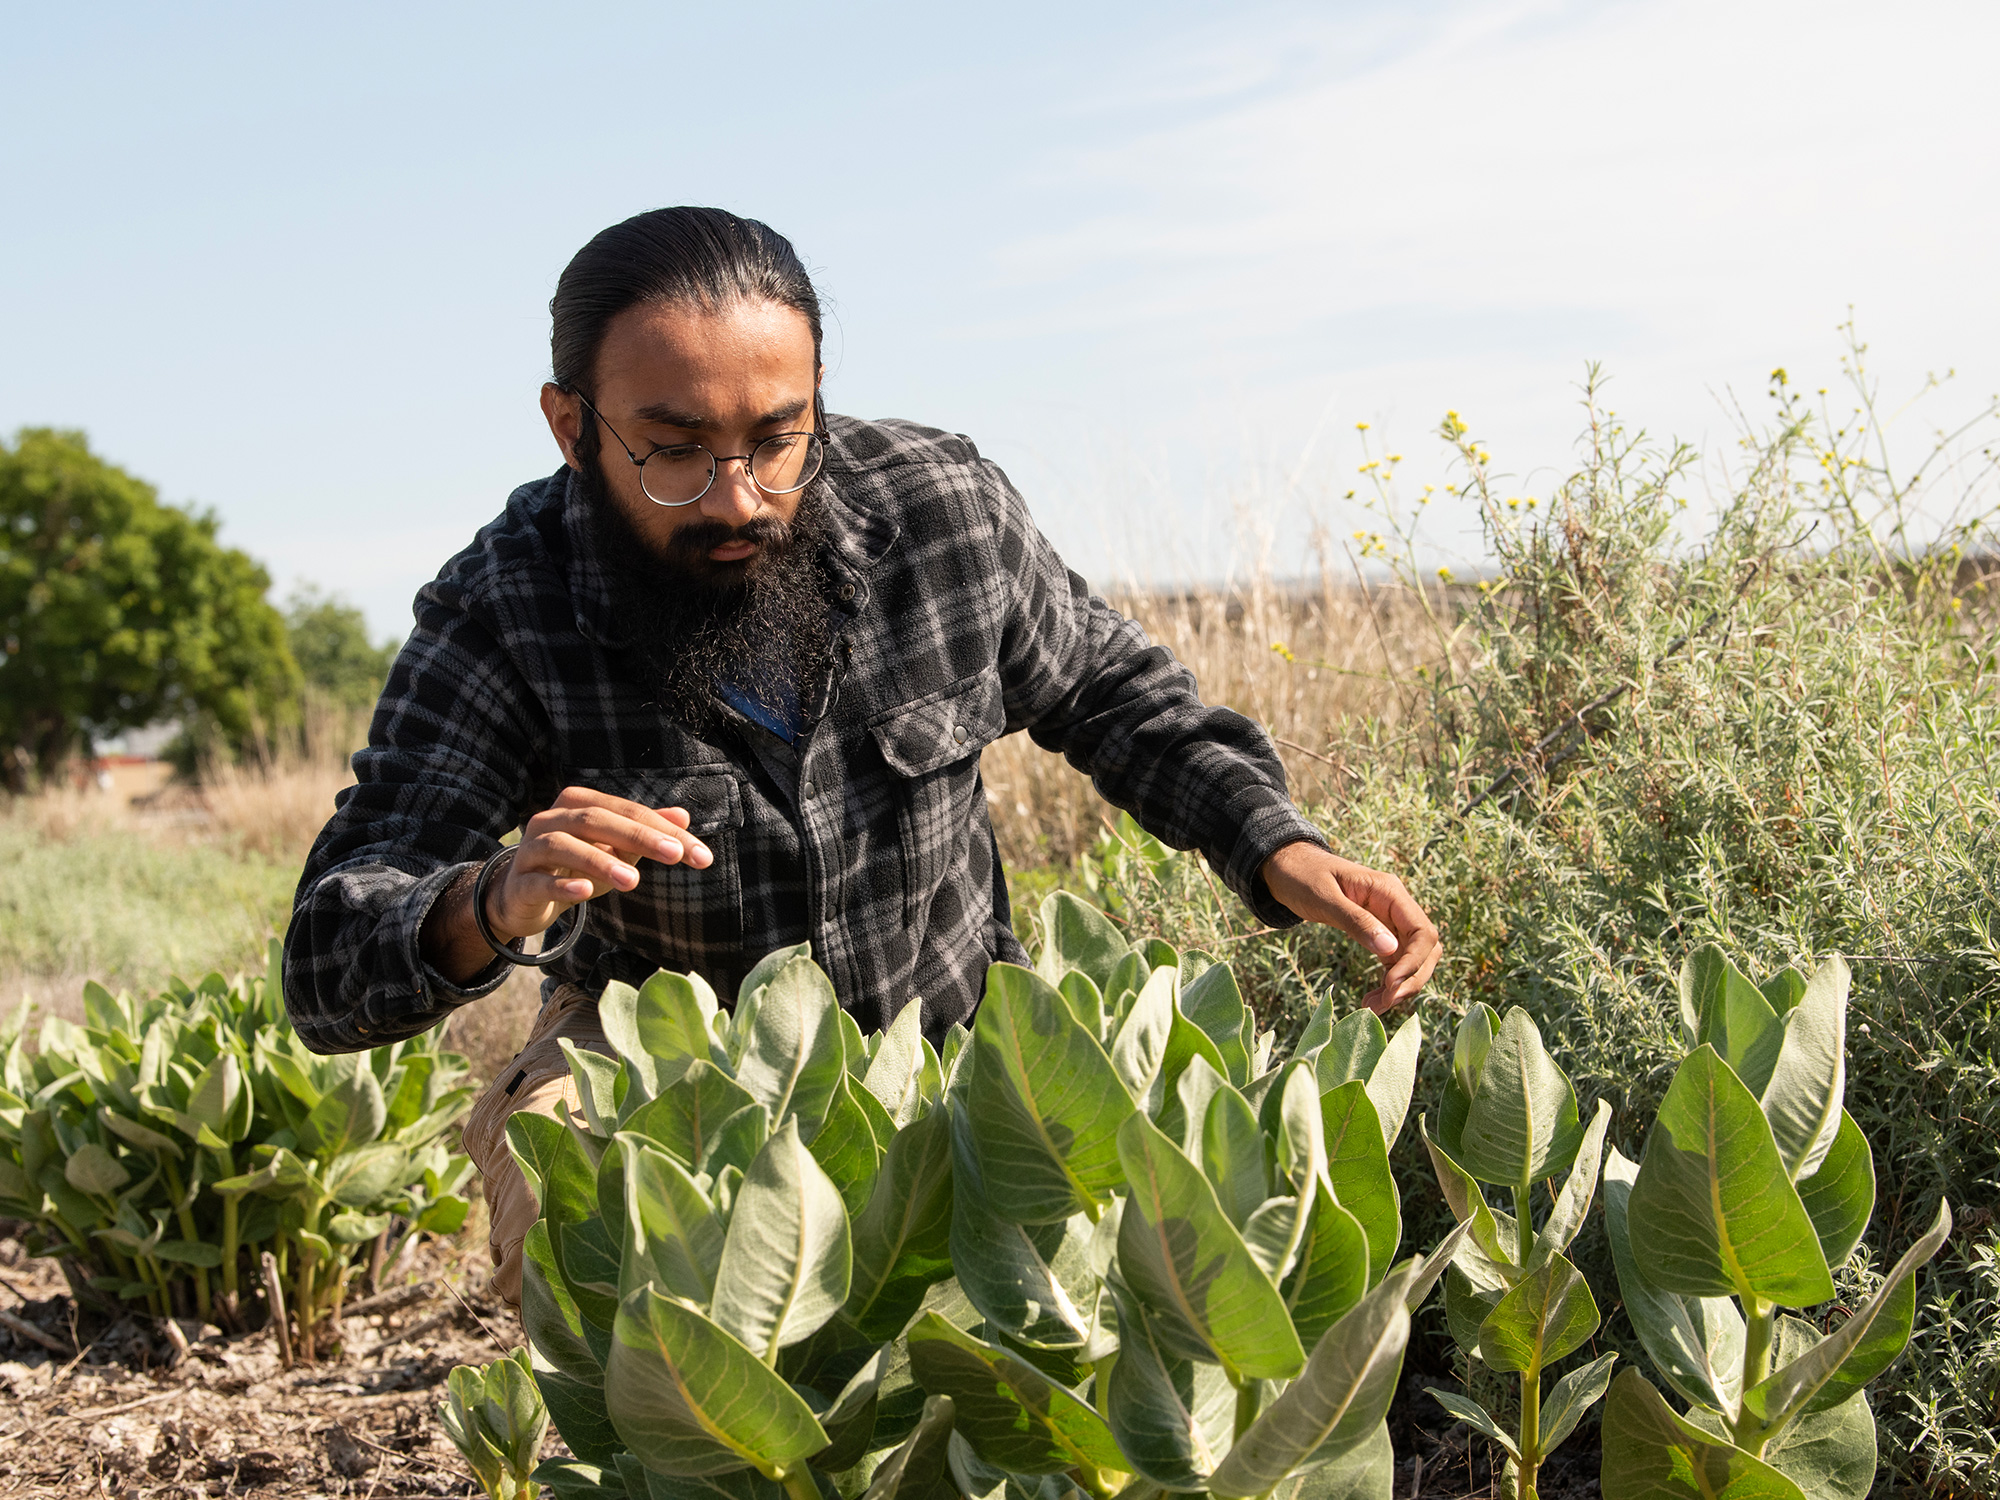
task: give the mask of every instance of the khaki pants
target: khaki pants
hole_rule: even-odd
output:
[[[464,1150],[482,1174],[490,1221],[490,1249],[495,1269],[492,1285],[510,1305],[519,1306],[522,1272],[522,1241],[540,1213],[540,1208],[507,1144],[506,1123],[513,1114],[528,1111],[583,1120],[575,1083],[558,1041],[566,1036],[575,1047],[614,1056],[602,1030],[595,997],[574,984],[562,983],[545,1000],[524,1047],[478,1098],[463,1127]]]

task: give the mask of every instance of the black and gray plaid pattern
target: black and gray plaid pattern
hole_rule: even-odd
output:
[[[708,871],[643,863],[639,887],[592,901],[587,935],[550,973],[590,988],[668,968],[701,971],[725,998],[758,955],[805,939],[863,1029],[880,1027],[915,999],[932,1036],[971,1015],[992,960],[1021,961],[978,769],[981,748],[1017,728],[1091,775],[1101,793],[1173,847],[1196,848],[1267,924],[1293,923],[1257,878],[1266,856],[1292,840],[1326,841],[1288,802],[1283,771],[1264,732],[1239,714],[1201,704],[1192,674],[1066,570],[1004,475],[965,439],[903,423],[834,418],[825,486],[836,641],[833,670],[789,777],[774,775],[762,730],[741,722],[699,739],[666,715],[628,668],[568,470],[525,486],[416,599],[416,629],[397,658],[355,773],[306,863],[285,948],[284,986],[291,1018],[311,1047],[326,1051],[366,1048],[420,1032],[502,982],[502,961],[460,988],[421,962],[416,937],[432,901],[566,785],[584,784],[654,806],[683,805],[717,858]]]

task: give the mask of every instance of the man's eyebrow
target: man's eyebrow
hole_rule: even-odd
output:
[[[637,407],[634,414],[644,422],[698,432],[716,430],[721,424],[707,417],[680,409],[664,402],[659,402]],[[807,410],[810,402],[801,398],[769,410],[751,425],[761,427],[795,420]]]

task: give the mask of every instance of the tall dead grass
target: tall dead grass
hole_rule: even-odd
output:
[[[1239,585],[1192,591],[1130,592],[1109,601],[1193,671],[1204,702],[1233,709],[1265,727],[1275,741],[1295,802],[1337,802],[1359,740],[1393,734],[1411,712],[1408,686],[1417,669],[1438,660],[1447,646],[1431,623],[1449,604],[1402,585],[1339,584],[1324,573],[1314,582],[1289,582],[1261,574]],[[1016,870],[1065,865],[1090,845],[1112,813],[1086,777],[1018,732],[989,747],[981,762],[988,803],[1004,863]]]

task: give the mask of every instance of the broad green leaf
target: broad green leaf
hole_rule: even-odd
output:
[[[1128,1298],[1115,1297],[1119,1331],[1118,1355],[1100,1376],[1100,1402],[1111,1430],[1133,1470],[1166,1489],[1199,1491],[1230,1442],[1236,1396],[1219,1366],[1177,1358],[1161,1348],[1145,1316]]]
[[[1782,1039],[1766,1084],[1757,1093],[1791,1180],[1796,1182],[1817,1172],[1841,1127],[1845,1078],[1845,1022],[1850,976],[1846,962],[1835,955],[1814,971],[1797,1006],[1778,1023]]]
[[[906,1003],[883,1033],[878,1050],[870,1061],[862,1081],[864,1088],[880,1103],[897,1128],[905,1128],[921,1115],[926,1099],[935,1097],[939,1086],[936,1060],[925,1048],[922,1033],[922,1005]]]
[[[988,971],[986,994],[975,1023],[969,1105],[979,1163],[992,1210],[1003,1218],[1022,1223],[1055,1222],[1099,1203],[1124,1181],[1118,1150],[1118,1127],[1135,1112],[1133,1100],[1098,1041],[1077,1022],[1060,996],[1033,973],[1007,964],[993,964]]]
[[[1284,1379],[1296,1373],[1305,1357],[1277,1289],[1260,1268],[1220,1206],[1207,1179],[1147,1118],[1135,1114],[1120,1128],[1119,1147],[1129,1191],[1117,1239],[1120,1271],[1156,1328],[1167,1351],[1181,1358],[1215,1358],[1235,1384],[1244,1378]]]
[[[1754,1094],[1762,1093],[1783,1042],[1785,1027],[1767,997],[1738,969],[1724,957],[1708,976],[1697,1044],[1710,1044]]]
[[[771,1118],[764,1104],[752,1101],[719,1123],[708,1153],[702,1164],[702,1170],[719,1182],[727,1172],[734,1171],[740,1174],[769,1140]]]
[[[1204,1057],[1195,1056],[1190,1058],[1177,1080],[1175,1090],[1183,1125],[1178,1140],[1187,1156],[1198,1164],[1203,1164],[1205,1127],[1213,1099],[1230,1086],[1219,1070]]]
[[[223,1258],[220,1246],[212,1243],[184,1240],[163,1240],[154,1247],[153,1254],[159,1259],[175,1263],[211,1268],[219,1267]],[[350,1235],[343,1235],[337,1232],[340,1220],[351,1216],[341,1215],[335,1218],[336,1231],[333,1236],[336,1240],[351,1243],[377,1235],[387,1226],[388,1215],[370,1216],[367,1222],[375,1227]]]
[[[1244,1038],[1247,1009],[1230,965],[1215,962],[1182,987],[1179,1004],[1181,1014],[1211,1040],[1222,1060],[1224,1073],[1240,1089],[1251,1077],[1251,1060]]]
[[[532,1480],[556,1500],[630,1500],[630,1491],[614,1465],[607,1466],[572,1458],[551,1458],[540,1462],[530,1475]]]
[[[838,1309],[848,1294],[851,1270],[851,1245],[846,1213],[836,1188],[801,1142],[796,1117],[788,1116],[747,1169],[735,1199],[717,1273],[711,1313],[717,1325],[771,1364],[781,1348],[809,1336]],[[771,996],[784,982],[783,974],[766,993],[766,1015]]]
[[[1474,1002],[1468,1009],[1455,1033],[1451,1065],[1453,1075],[1468,1105],[1477,1092],[1487,1057],[1500,1026],[1500,1017],[1491,1006],[1483,1002]]]
[[[1548,1055],[1536,1025],[1523,1008],[1515,1007],[1506,1014],[1485,1060],[1477,1094],[1472,1099],[1461,1136],[1459,1162],[1475,1179],[1507,1187],[1529,1184],[1566,1170],[1580,1143],[1582,1133],[1574,1091],[1568,1079]]]
[[[1089,976],[1077,969],[1063,974],[1057,989],[1075,1018],[1091,1035],[1101,1037],[1107,1034],[1110,1028],[1109,1015],[1103,997]]]
[[[1585,1130],[1568,1177],[1536,1241],[1528,1262],[1528,1269],[1535,1269],[1551,1255],[1566,1251],[1583,1224],[1596,1189],[1604,1142],[1612,1114],[1608,1101],[1599,1100],[1591,1122]]]
[[[386,1231],[392,1217],[389,1213],[362,1214],[350,1209],[336,1214],[327,1222],[326,1236],[336,1244],[351,1245],[376,1238]],[[204,1244],[196,1247],[205,1254],[212,1254],[214,1259],[203,1264],[219,1265],[221,1260],[220,1246]],[[169,1246],[163,1245],[158,1253],[165,1256]]]
[[[1164,968],[1153,972],[1131,1003],[1111,1043],[1109,1054],[1113,1066],[1139,1109],[1155,1110],[1161,1093],[1160,1078],[1175,1017],[1175,992],[1179,971]]]
[[[915,1378],[928,1394],[949,1396],[954,1403],[956,1428],[985,1461],[1017,1474],[1054,1474],[1076,1469],[1114,1474],[1126,1471],[1126,1461],[1105,1421],[1094,1410],[1017,1356],[967,1335],[934,1313],[925,1313],[908,1334],[909,1357]]]
[[[1478,1182],[1429,1134],[1427,1121],[1419,1118],[1420,1135],[1430,1157],[1441,1193],[1459,1223],[1470,1223],[1472,1245],[1499,1272],[1504,1272],[1509,1282],[1520,1274],[1514,1258],[1517,1248],[1511,1228],[1503,1235],[1499,1218],[1487,1203]]]
[[[1333,1025],[1328,1041],[1319,1049],[1315,1061],[1316,1078],[1322,1094],[1349,1082],[1367,1080],[1387,1048],[1387,1035],[1379,1018],[1365,1008],[1351,1011]]]
[[[647,1137],[695,1173],[706,1170],[723,1122],[757,1101],[712,1061],[695,1061],[654,1100],[630,1114],[623,1129]]]
[[[589,1049],[579,1048],[567,1037],[558,1037],[558,1044],[568,1064],[591,1134],[607,1140],[619,1127],[617,1087],[621,1066],[618,1060]]]
[[[1107,1015],[1115,1021],[1122,1021],[1133,999],[1150,979],[1150,966],[1142,953],[1135,950],[1125,954],[1117,963],[1103,987],[1103,992]]]
[[[583,1318],[561,1277],[546,1221],[537,1219],[524,1237],[520,1310],[523,1331],[536,1357],[573,1380],[601,1387],[603,1362],[609,1355],[609,1336]]]
[[[1800,1488],[1776,1469],[1678,1417],[1650,1384],[1629,1367],[1613,1381],[1604,1407],[1601,1482],[1605,1500],[1806,1500]]]
[[[1758,1297],[1782,1306],[1807,1307],[1833,1297],[1831,1278],[1810,1220],[1779,1155],[1768,1121],[1749,1091],[1711,1046],[1704,1045],[1683,1061],[1661,1104],[1629,1202],[1634,1232],[1643,1232],[1647,1249],[1644,1275],[1662,1289],[1692,1296]]]
[[[240,1065],[234,1053],[223,1053],[203,1069],[189,1095],[186,1113],[205,1127],[222,1143],[232,1143],[244,1133],[236,1129],[245,1099],[245,1093]],[[370,1135],[355,1140],[373,1139]]]
[[[1658,1371],[1684,1399],[1733,1416],[1737,1410],[1745,1336],[1744,1320],[1729,1297],[1688,1298],[1656,1287],[1641,1271],[1630,1240],[1629,1197],[1640,1168],[1613,1147],[1603,1170],[1607,1233],[1627,1314]]]
[[[1836,1407],[1804,1413],[1769,1443],[1764,1460],[1792,1481],[1813,1500],[1866,1500],[1874,1487],[1878,1466],[1876,1427],[1866,1396],[1857,1391]],[[1699,1422],[1704,1413],[1696,1413],[1690,1419]]]
[[[322,1177],[323,1190],[333,1201],[352,1208],[368,1208],[407,1179],[410,1173],[408,1152],[400,1145],[389,1142],[376,1142],[342,1153],[327,1164]]]
[[[1271,1500],[1394,1500],[1396,1462],[1386,1420],[1363,1442],[1337,1459],[1280,1483],[1271,1493]]]
[[[923,1413],[914,1431],[876,1467],[862,1500],[957,1500],[957,1493],[950,1479],[947,1459],[950,1438],[955,1426],[955,1404],[948,1395],[932,1395],[926,1400]]]
[[[860,1211],[870,1195],[887,1140],[896,1129],[878,1100],[844,1074],[835,1083],[823,1125],[813,1138],[809,1149],[836,1188],[846,1211],[851,1215]]]
[[[326,1091],[308,1113],[302,1137],[311,1154],[322,1157],[332,1156],[352,1146],[377,1140],[386,1124],[387,1106],[378,1081],[369,1070],[361,1069]]]
[[[1339,1203],[1358,1219],[1368,1237],[1371,1276],[1379,1278],[1393,1264],[1401,1236],[1400,1198],[1389,1170],[1384,1133],[1363,1082],[1356,1079],[1322,1095],[1321,1103],[1327,1179]]]
[[[1461,1269],[1454,1265],[1446,1275],[1444,1301],[1448,1330],[1454,1341],[1467,1355],[1484,1360],[1479,1338],[1485,1321],[1506,1293],[1506,1288],[1488,1289],[1477,1284]]]
[[[1154,1115],[1155,1121],[1171,1138],[1184,1141],[1187,1134],[1187,1119],[1181,1089],[1195,1060],[1201,1060],[1219,1080],[1225,1078],[1225,1064],[1213,1042],[1176,1010],[1159,1076],[1159,1105]]]
[[[1470,1226],[1462,1222],[1449,1231],[1429,1252],[1413,1261],[1406,1287],[1406,1306],[1413,1315],[1419,1310],[1435,1284],[1455,1259],[1460,1248],[1469,1236]]]
[[[1056,986],[1065,972],[1072,969],[1082,971],[1102,994],[1118,962],[1130,951],[1130,945],[1101,911],[1067,891],[1057,891],[1044,900],[1039,913],[1043,944],[1036,971],[1047,984]]]
[[[1479,1335],[1480,1358],[1492,1369],[1503,1372],[1526,1372],[1538,1378],[1543,1369],[1581,1346],[1599,1326],[1600,1316],[1586,1281],[1565,1256],[1551,1255],[1512,1288],[1482,1323]]]
[[[1405,1306],[1408,1272],[1389,1275],[1321,1338],[1300,1375],[1253,1422],[1210,1476],[1209,1491],[1234,1498],[1261,1495],[1305,1465],[1337,1459],[1370,1439],[1383,1419],[1396,1388],[1409,1331],[1409,1314]]]
[[[1884,1346],[1861,1347],[1885,1312],[1894,1320],[1885,1332],[1894,1337],[1902,1310],[1899,1297],[1902,1282],[1913,1282],[1918,1269],[1931,1259],[1949,1236],[1952,1220],[1948,1202],[1941,1200],[1935,1220],[1925,1234],[1904,1253],[1876,1293],[1835,1331],[1744,1395],[1745,1412],[1762,1419],[1762,1432],[1773,1432],[1800,1411],[1854,1359],[1855,1367],[1845,1384],[1854,1389],[1894,1358],[1908,1334],[1883,1358]]]
[[[1775,1013],[1782,1018],[1803,999],[1807,984],[1805,978],[1792,968],[1788,967],[1778,971],[1759,984],[1760,991],[1772,1006]]]
[[[607,1409],[620,1438],[648,1469],[667,1474],[701,1477],[754,1466],[769,1477],[779,1477],[825,1446],[828,1437],[803,1400],[739,1341],[700,1313],[649,1288],[639,1288],[619,1307],[604,1385]],[[796,1129],[783,1133],[796,1144]]]
[[[839,1473],[858,1463],[875,1444],[873,1440],[881,1383],[891,1353],[889,1344],[878,1348],[851,1377],[825,1412],[817,1417],[829,1437],[829,1446],[811,1457],[814,1467],[825,1473]]]
[[[638,1287],[651,1281],[661,1292],[704,1306],[713,1297],[725,1233],[704,1193],[680,1163],[639,1135],[621,1131],[614,1139],[623,1164],[622,1183],[624,1197],[619,1290],[621,1301]]]
[[[1611,1368],[1618,1355],[1613,1351],[1569,1372],[1555,1383],[1542,1401],[1539,1449],[1545,1458],[1571,1434],[1588,1408],[1603,1397],[1611,1381]]]
[[[1330,994],[1315,1004],[1293,1050],[1293,1056],[1302,1059],[1313,1060],[1318,1050],[1330,1040],[1334,1023],[1333,1000]]]
[[[1419,1020],[1413,1014],[1398,1029],[1374,1065],[1367,1079],[1367,1090],[1380,1118],[1387,1147],[1392,1149],[1401,1131],[1413,1093],[1420,1057],[1422,1030]]]
[[[1266,1168],[1266,1145],[1258,1118],[1237,1090],[1224,1085],[1212,1096],[1203,1125],[1200,1164],[1226,1217],[1239,1231],[1270,1194]]]
[[[754,1005],[757,995],[774,979],[783,968],[796,959],[811,959],[811,943],[802,943],[772,951],[757,962],[739,985],[735,1019],[739,1026],[746,1018],[745,1006]]]
[[[583,1240],[583,1225],[598,1218],[596,1174],[569,1127],[550,1116],[524,1111],[510,1116],[505,1128],[511,1151],[537,1197],[548,1226],[554,1261],[566,1286],[585,1318],[608,1330],[617,1312],[617,1298],[589,1291],[586,1282],[600,1280],[605,1267],[596,1264],[596,1246]],[[617,1246],[607,1243],[600,1249],[608,1264],[608,1280],[615,1289],[619,1260]],[[572,1247],[580,1257],[591,1261],[590,1269],[570,1265]]]
[[[1707,1014],[1719,1004],[1725,983],[1725,975],[1730,965],[1719,947],[1711,943],[1691,951],[1685,960],[1679,978],[1680,1015],[1685,1046],[1690,1052],[1702,1043]]]
[[[964,1103],[955,1099],[949,1103],[953,1177],[948,1259],[963,1293],[993,1327],[1022,1342],[1043,1347],[1078,1347],[1087,1337],[1089,1315],[1079,1309],[1024,1227],[1001,1218],[991,1210]]]
[[[799,1118],[801,1139],[810,1140],[824,1118],[834,1088],[845,1071],[844,1046],[838,1021],[839,1006],[829,979],[810,959],[800,955],[779,969],[763,990],[744,1051],[736,1066],[736,1080],[769,1111],[774,1127],[790,1114]]]
[[[1433,1387],[1426,1387],[1426,1392],[1451,1416],[1466,1424],[1500,1446],[1511,1458],[1518,1462],[1520,1454],[1514,1437],[1505,1431],[1484,1407],[1468,1396],[1443,1391]]]
[[[1838,1130],[1827,1155],[1812,1174],[1798,1182],[1799,1193],[1829,1267],[1843,1266],[1861,1239],[1873,1209],[1876,1193],[1876,1180],[1870,1147],[1853,1119],[1843,1109]]]
[[[681,1076],[692,1062],[714,1060],[716,1050],[710,1024],[716,1009],[711,995],[705,998],[688,976],[661,970],[636,989],[615,981],[606,984],[597,1008],[605,1037],[626,1065],[648,1099],[652,1099]]]
[[[88,1141],[68,1157],[63,1167],[63,1179],[79,1192],[107,1198],[131,1182],[131,1175],[102,1145]]]
[[[890,1142],[867,1203],[852,1221],[853,1275],[845,1311],[864,1335],[873,1338],[892,1338],[916,1310],[929,1286],[950,1278],[953,1187],[950,1113],[939,1107],[896,1134]]]

